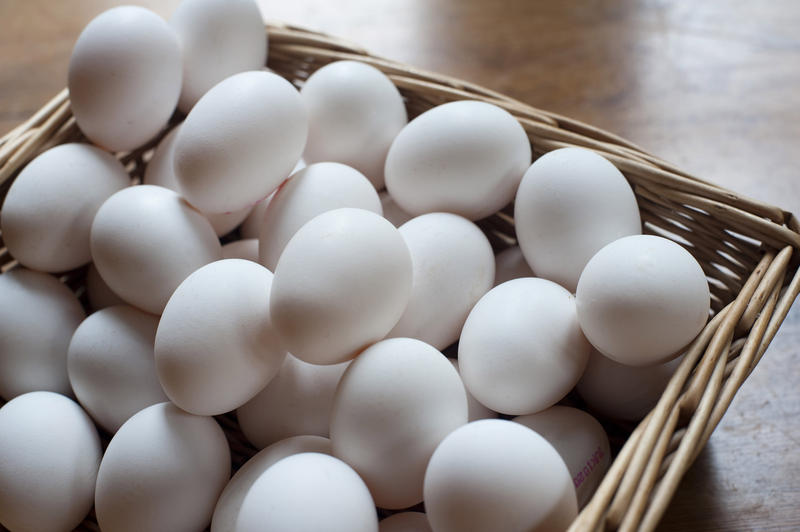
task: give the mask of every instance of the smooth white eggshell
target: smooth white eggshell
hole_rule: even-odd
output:
[[[321,436],[303,435],[281,440],[262,450],[247,461],[234,475],[228,483],[220,496],[214,511],[210,528],[211,532],[233,532],[243,502],[256,480],[269,468],[282,459],[295,454],[304,453],[315,453],[330,454],[330,440]]]
[[[442,441],[432,456],[426,472],[424,494],[428,521],[435,532],[480,532],[490,530],[523,530],[533,532],[557,530],[566,530],[577,514],[576,496],[568,470],[558,453],[546,440],[526,427],[506,420],[480,420],[456,429]]]
[[[130,306],[113,306],[94,313],[85,319],[76,330],[69,345],[67,360],[68,376],[76,397],[91,416],[104,428],[112,434],[130,417],[147,406],[167,401],[156,374],[153,348],[159,318]]]
[[[193,107],[178,133],[174,150],[174,170],[183,196],[201,211],[208,213],[233,212],[253,205],[267,196],[287,177],[302,155],[308,131],[307,114],[299,94],[291,83],[276,74],[260,71],[238,73],[213,86]]]
[[[552,406],[566,395],[580,378],[588,359],[590,347],[578,325],[574,297],[565,289],[553,282],[537,278],[520,278],[502,284],[492,289],[476,304],[465,323],[459,343],[458,359],[462,378],[466,387],[481,403],[498,412],[514,415],[533,413]]]
[[[479,402],[469,391],[465,389],[467,394],[468,408],[468,421],[470,422],[482,419],[491,419],[497,417],[497,413],[491,410]],[[458,372],[459,371],[458,360],[447,358]]]
[[[401,226],[414,217],[412,216],[401,209],[388,192],[384,189],[379,192],[379,196],[380,198],[384,217],[397,227]]]
[[[222,246],[222,257],[225,259],[235,258],[249,260],[258,263],[259,241],[255,238],[240,240],[230,242]]]
[[[183,64],[183,81],[178,106],[185,113],[212,87],[229,76],[239,72],[259,69],[265,65],[267,54],[267,35],[257,3],[252,0],[181,0],[169,20],[169,24],[174,30],[181,45]]]
[[[305,362],[321,364],[333,364],[351,359],[368,346],[384,337],[398,321],[408,302],[412,281],[412,267],[409,251],[399,231],[381,216],[363,209],[343,208],[322,213],[301,227],[284,249],[275,271],[270,302],[271,311],[276,328],[288,351]]]
[[[274,331],[268,303],[273,275],[269,270],[251,261],[239,259],[223,259],[200,268],[185,279],[170,297],[159,323],[155,341],[155,359],[158,376],[166,395],[180,408],[197,415],[217,415],[236,409],[257,394],[277,373],[286,355]]]
[[[492,286],[494,278],[494,256],[490,243],[484,234],[475,224],[460,216],[447,213],[432,213],[413,218],[398,229],[410,251],[413,269],[411,295],[407,306],[399,321],[389,333],[388,337],[409,337],[419,339],[441,350],[458,340],[462,327],[472,307]]]
[[[407,115],[402,96],[388,77],[375,67],[356,61],[337,61],[321,67],[307,79],[300,92],[309,113],[309,136],[303,158],[309,163],[328,161],[340,162],[359,170],[371,181],[377,190],[384,187],[384,165],[388,149],[398,133],[407,123]]]
[[[259,248],[260,262],[269,269],[274,270],[280,256],[287,243],[300,227],[318,215],[330,210],[346,207],[365,209],[382,216],[381,204],[377,193],[366,177],[357,170],[343,164],[332,162],[322,162],[309,165],[293,174],[276,192],[269,204],[262,219],[259,237]]]
[[[160,16],[145,8],[133,6],[122,6],[107,10],[96,17],[84,28],[73,49],[69,64],[68,83],[71,109],[82,132],[93,142],[112,151],[128,151],[137,148],[155,136],[167,123],[175,108],[181,88],[181,51],[176,34]]]
[[[262,226],[262,221],[268,206],[275,193],[274,191],[266,198],[257,202],[239,228],[241,239],[258,239]],[[290,175],[295,173],[306,166],[304,161],[300,159],[292,171]]]
[[[78,300],[68,287],[50,275],[19,267],[0,275],[0,397],[9,400],[18,395],[31,391],[46,390],[69,395],[71,390],[67,374],[67,349],[74,331],[85,317],[85,313]]]
[[[379,532],[433,532],[425,514],[421,512],[402,512],[390,516],[384,519],[379,522]]]
[[[90,510],[93,502],[96,476],[102,453],[100,440],[92,421],[73,400],[55,393],[39,391],[18,396],[0,408],[0,523],[12,531],[68,532],[78,526]]]
[[[495,274],[494,287],[510,280],[525,277],[534,277],[535,275],[525,258],[519,246],[511,246],[498,253],[495,257]]]
[[[86,291],[90,306],[95,311],[108,307],[116,305],[122,305],[126,304],[123,300],[112,291],[101,277],[94,263],[89,265],[86,277]]]
[[[3,203],[0,220],[4,242],[12,256],[25,266],[41,271],[60,272],[74,269],[91,261],[89,238],[92,221],[100,205],[115,192],[128,186],[129,178],[120,162],[111,155],[89,144],[69,143],[51,148],[38,156],[25,166],[12,184]]]
[[[100,529],[104,532],[139,532],[146,531],[195,532],[208,526],[217,500],[230,476],[230,451],[223,431],[212,418],[196,416],[186,413],[170,403],[161,403],[143,409],[125,422],[109,443],[99,468],[95,496],[95,511]]]
[[[595,253],[604,246],[622,237],[641,233],[641,222],[637,202],[631,187],[621,172],[607,159],[588,149],[569,147],[552,151],[538,158],[525,173],[516,194],[514,216],[519,245],[527,260],[538,276],[555,281],[574,293],[583,268]]]
[[[581,508],[589,501],[602,480],[610,464],[610,449],[608,437],[601,424],[589,414],[579,409],[557,405],[538,413],[517,417],[512,420],[528,427],[547,440],[558,452],[566,464],[577,492],[578,504]]]
[[[619,363],[634,366],[645,366],[663,363],[678,356],[682,348],[689,344],[704,327],[708,318],[710,305],[710,294],[707,280],[701,266],[693,256],[678,244],[665,238],[651,235],[636,235],[622,238],[602,248],[588,263],[581,276],[576,294],[578,318],[586,338],[603,354]]]
[[[249,442],[257,448],[261,449],[287,437],[298,435],[309,435],[328,436],[329,432],[332,403],[337,386],[349,362],[331,365],[309,364],[288,353],[276,376],[254,397],[237,410],[237,418],[242,431]]]
[[[172,293],[187,276],[201,266],[221,258],[221,246],[209,222],[199,213],[188,205],[177,193],[162,187],[147,185],[126,188],[114,194],[100,207],[92,225],[91,236],[92,255],[96,266],[103,279],[113,291],[127,302],[151,313],[160,314]]]
[[[402,129],[393,142],[386,159],[385,174],[387,189],[402,210],[414,215],[440,211],[459,214],[471,220],[478,220],[497,212],[512,200],[523,174],[531,163],[531,150],[527,135],[517,120],[508,112],[492,104],[475,101],[456,101],[435,107],[418,116]]]
[[[378,506],[390,509],[407,508],[422,501],[425,468],[434,449],[447,434],[468,421],[466,392],[455,368],[438,350],[418,340],[407,338],[392,338],[377,343],[362,352],[350,365],[341,380],[334,399],[330,433],[333,455],[350,464],[364,480]]]

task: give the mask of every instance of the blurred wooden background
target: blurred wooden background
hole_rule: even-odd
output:
[[[618,133],[687,170],[732,189],[798,213],[800,207],[800,3],[795,0],[750,1],[638,0],[505,1],[459,0],[303,0],[284,2],[260,0],[263,16],[328,32],[358,43],[380,55],[475,82],[525,101]],[[703,453],[686,477],[659,530],[670,531],[719,530],[800,530],[800,386],[800,315],[794,309],[762,362],[742,389]],[[97,13],[121,2],[114,0],[0,0],[0,132],[4,133],[29,116],[65,85],[69,53],[83,26]],[[178,0],[130,0],[168,17]]]

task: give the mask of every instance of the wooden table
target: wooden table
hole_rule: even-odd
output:
[[[588,1],[377,0],[270,2],[260,1],[266,18],[297,23],[347,38],[387,57],[476,82],[530,103],[618,133],[683,168],[739,192],[798,213],[800,203],[800,3],[792,0],[748,1]],[[800,385],[800,314],[793,309],[763,361],[741,390],[728,413],[684,481],[660,528],[665,531],[718,530],[800,530]],[[94,14],[121,2],[109,0],[0,0],[0,132],[6,132],[31,114],[65,85],[68,57],[77,35]],[[168,17],[177,0],[139,2]]]

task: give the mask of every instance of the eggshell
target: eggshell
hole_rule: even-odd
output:
[[[95,511],[100,529],[104,532],[137,532],[146,531],[195,532],[208,526],[218,497],[230,477],[230,451],[223,431],[212,418],[195,416],[182,411],[170,403],[161,403],[143,409],[125,422],[109,443],[98,472],[95,499]]]
[[[235,532],[247,532],[303,530],[323,532],[378,532],[378,518],[371,497],[364,483],[349,466],[336,458],[320,453],[301,453],[284,458],[265,471],[254,483],[242,504],[236,524]]]
[[[102,278],[93,262],[87,270],[86,281],[86,291],[90,306],[95,311],[108,307],[116,305],[122,305],[127,304],[111,290]]]
[[[259,244],[258,239],[253,238],[229,242],[229,243],[222,246],[222,255],[224,259],[228,259],[235,258],[247,260],[258,263],[258,258]]]
[[[39,391],[18,396],[0,408],[0,510],[0,523],[12,531],[29,531],[68,532],[77,527],[91,509],[98,467],[102,454],[101,444],[95,428],[88,416],[73,400],[55,393]]]
[[[285,247],[276,268],[270,300],[270,306],[275,326],[287,350],[300,359],[310,363],[333,364],[351,359],[368,346],[384,337],[398,321],[408,303],[411,287],[412,267],[409,251],[398,230],[379,215],[362,209],[342,208],[323,213],[302,226]]]
[[[497,417],[497,413],[491,410],[482,404],[467,390],[466,390],[468,405],[468,421],[470,422],[482,419],[491,419]],[[447,358],[458,372],[460,370],[456,359]]]
[[[262,225],[262,221],[267,208],[275,192],[273,192],[266,198],[257,202],[239,228],[241,239],[259,238]],[[304,161],[300,159],[295,166],[290,175],[295,173],[306,166]]]
[[[242,431],[249,442],[259,450],[287,437],[299,435],[309,435],[328,436],[329,432],[332,403],[337,386],[349,362],[325,366],[306,363],[288,353],[276,376],[253,398],[237,410],[237,418]]]
[[[407,508],[422,501],[425,467],[435,448],[446,435],[468,421],[466,392],[456,370],[440,352],[424,342],[408,338],[394,338],[378,342],[361,353],[350,365],[341,380],[334,399],[330,433],[333,455],[350,464],[364,480],[378,506],[389,509]]]
[[[432,456],[425,475],[425,503],[428,521],[436,532],[480,532],[490,530],[523,530],[532,532],[556,530],[566,530],[577,514],[577,501],[568,470],[558,453],[545,439],[524,426],[506,420],[480,420],[456,429],[442,441]]]
[[[334,162],[322,162],[309,165],[293,174],[277,191],[268,206],[262,219],[259,240],[260,263],[270,269],[274,269],[283,250],[290,239],[304,224],[323,212],[339,208],[348,207],[364,209],[382,215],[381,203],[377,193],[366,177],[358,171],[346,165]]]
[[[433,532],[424,513],[418,512],[401,512],[388,517],[379,522],[379,532]]]
[[[604,157],[587,149],[572,147],[552,151],[538,158],[525,173],[516,194],[514,216],[519,245],[528,262],[539,276],[557,282],[574,293],[584,266],[600,248],[622,237],[641,233],[641,222],[637,203],[632,189],[620,171]]]
[[[344,163],[360,171],[380,190],[384,185],[384,165],[388,149],[398,133],[407,123],[407,115],[402,96],[388,77],[375,67],[356,61],[337,61],[321,67],[307,79],[300,92],[309,113],[309,136],[304,155],[305,160],[310,163],[329,161]]]
[[[286,353],[280,345],[273,328],[268,304],[273,276],[269,270],[251,261],[239,259],[225,259],[201,267],[180,284],[169,300],[159,323],[155,341],[155,358],[157,373],[166,394],[176,405],[190,413],[201,415],[217,415],[236,409],[257,394],[278,372]]]
[[[460,216],[447,213],[432,213],[413,218],[398,229],[410,251],[413,269],[411,295],[407,306],[399,321],[389,333],[388,337],[409,337],[419,339],[441,350],[458,340],[464,322],[475,303],[491,288],[494,277],[494,258],[491,246],[483,232],[471,222]]]
[[[92,224],[91,237],[91,249],[95,264],[101,276],[111,289],[128,303],[155,314],[160,314],[172,293],[187,276],[199,267],[221,258],[221,246],[210,224],[202,215],[192,208],[176,193],[163,187],[144,185],[127,188],[114,194],[101,206]]]
[[[91,261],[89,235],[92,221],[99,207],[109,196],[128,185],[129,178],[123,167],[113,156],[89,144],[68,143],[49,149],[28,163],[11,185],[0,212],[3,240],[12,256],[25,266],[42,271],[59,272],[74,269]]]
[[[229,76],[239,72],[259,69],[265,65],[267,54],[267,38],[262,17],[257,4],[252,0],[181,0],[169,20],[169,24],[174,30],[181,45],[183,64],[183,81],[178,106],[185,113],[212,87]]]
[[[534,277],[535,275],[531,268],[528,264],[519,246],[511,246],[498,253],[495,257],[495,274],[494,287],[510,280],[525,277]]]
[[[498,211],[512,200],[523,174],[531,163],[531,149],[525,130],[510,113],[489,103],[473,101],[457,101],[435,107],[418,116],[402,129],[393,142],[386,159],[385,174],[387,189],[402,210],[414,215],[440,211],[459,214],[471,220],[481,219]]]
[[[50,275],[19,267],[0,275],[0,397],[9,400],[18,395],[31,391],[46,390],[69,395],[71,391],[67,375],[67,350],[72,334],[86,315],[78,300],[68,287]]]
[[[256,480],[269,468],[282,459],[295,454],[304,453],[315,453],[330,454],[330,441],[326,438],[318,436],[304,435],[289,438],[279,441],[264,449],[248,460],[234,475],[224,489],[216,505],[211,524],[211,532],[233,532],[243,502]]]
[[[379,192],[384,217],[397,227],[399,227],[414,217],[412,216],[401,209],[388,192],[384,189]]]
[[[572,478],[573,485],[576,489],[579,507],[583,507],[589,501],[602,480],[610,464],[610,450],[608,438],[601,424],[587,412],[570,407],[557,405],[538,413],[517,417],[512,420],[528,427],[547,440],[556,450],[564,461]]]
[[[581,275],[576,296],[578,319],[587,339],[602,353],[618,363],[634,366],[647,366],[666,362],[678,356],[683,348],[692,341],[705,325],[709,315],[710,297],[708,283],[701,267],[691,254],[676,243],[661,237],[650,235],[636,235],[619,239],[601,249],[589,262]]]
[[[578,326],[574,297],[566,290],[553,282],[536,278],[522,278],[506,282],[492,289],[476,304],[465,323],[459,344],[458,358],[462,378],[467,389],[483,404],[495,411],[512,415],[534,413],[550,407],[561,399],[574,387],[584,370],[591,348]]]
[[[158,317],[129,306],[114,306],[94,313],[84,320],[76,330],[69,345],[67,360],[68,373],[71,385],[77,398],[90,415],[105,429],[113,434],[131,416],[147,406],[167,401],[156,374],[153,349]]]
[[[128,151],[137,148],[155,136],[166,124],[175,108],[181,88],[181,52],[177,37],[167,22],[151,11],[137,6],[122,6],[107,10],[93,19],[82,32],[73,49],[69,64],[68,83],[71,110],[81,131],[93,142],[112,151]]]
[[[195,104],[178,133],[174,150],[174,169],[183,196],[201,211],[208,213],[232,212],[251,206],[268,195],[280,185],[301,157],[308,131],[308,117],[299,94],[292,84],[278,75],[261,71],[251,71],[233,75],[214,86]]]

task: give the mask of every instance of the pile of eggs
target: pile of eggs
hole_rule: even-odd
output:
[[[589,150],[565,147],[533,160],[528,136],[510,113],[487,102],[459,101],[437,106],[408,122],[404,100],[389,78],[368,64],[343,60],[321,67],[298,88],[264,67],[268,47],[259,10],[252,0],[184,0],[168,23],[143,7],[116,7],[91,20],[74,47],[68,81],[74,117],[90,143],[62,144],[39,155],[22,170],[8,192],[0,216],[4,243],[20,265],[0,276],[0,397],[9,402],[0,408],[0,523],[12,531],[71,531],[93,508],[101,531],[283,531],[521,531],[565,529],[589,499],[610,462],[609,443],[600,423],[586,412],[558,404],[575,388],[592,411],[611,418],[636,421],[653,406],[685,348],[706,324],[710,293],[701,267],[683,247],[659,236],[642,235],[637,203],[627,180],[608,160]],[[495,253],[476,223],[513,202],[518,245]],[[150,157],[141,184],[134,184],[114,153],[135,150],[161,135],[177,107],[186,119],[163,138]],[[235,411],[243,435],[259,451],[231,477],[231,448],[215,416]],[[75,295],[53,275],[87,265],[88,317]],[[99,431],[111,438],[104,450]]]

